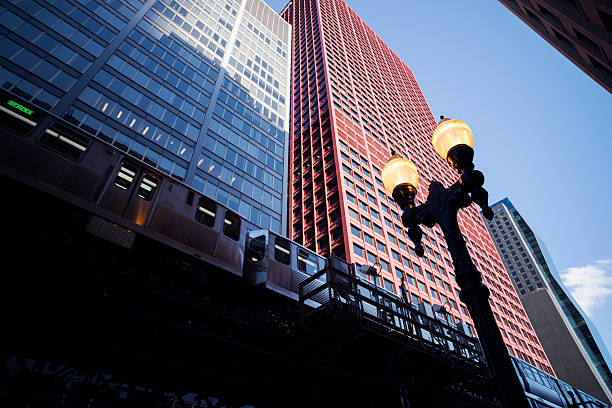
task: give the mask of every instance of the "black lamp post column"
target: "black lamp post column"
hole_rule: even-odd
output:
[[[408,228],[408,235],[415,244],[417,254],[423,256],[423,249],[421,241],[422,232],[418,224],[423,224],[429,227],[439,224],[445,237],[455,268],[457,283],[461,289],[460,298],[467,307],[476,329],[493,381],[497,384],[499,400],[507,408],[529,408],[528,403],[495,320],[489,302],[489,289],[482,283],[482,278],[472,261],[458,223],[457,212],[475,202],[483,209],[483,215],[490,220],[494,214],[487,204],[488,194],[483,188],[484,176],[471,165],[459,170],[461,179],[446,189],[438,180],[430,183],[427,202],[415,207],[413,193],[410,200],[397,201],[403,209],[402,220],[404,226]],[[400,192],[394,192],[394,196],[400,197]]]
[[[475,202],[481,209],[484,217],[491,220],[494,214],[488,204],[488,192],[483,188],[484,176],[480,171],[474,170],[473,160],[474,154],[472,133],[466,122],[442,118],[433,133],[432,142],[434,148],[460,175],[459,180],[446,189],[438,180],[430,183],[426,202],[416,207],[415,200],[418,183],[418,172],[414,163],[391,152],[392,157],[382,170],[383,183],[403,211],[402,218],[403,225],[408,228],[408,236],[415,245],[415,252],[420,256],[424,255],[420,223],[430,228],[439,223],[444,234],[455,268],[457,283],[461,289],[460,298],[466,305],[474,322],[493,381],[497,384],[499,400],[505,408],[529,408],[528,402],[501,335],[489,303],[489,291],[482,281],[482,277],[472,261],[458,223],[457,212]]]

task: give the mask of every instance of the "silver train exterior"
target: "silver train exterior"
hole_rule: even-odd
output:
[[[313,275],[327,267],[327,259],[304,247],[299,244],[269,230],[255,230],[248,233],[246,245],[246,256],[244,266],[244,281],[246,286],[256,289],[266,289],[299,302],[299,285]],[[327,291],[322,291],[311,299],[307,299],[304,303],[309,306],[314,307],[327,303],[329,297]],[[305,292],[315,289],[325,282],[325,275],[304,286]]]
[[[2,90],[0,109],[0,173],[64,200],[91,214],[87,231],[130,248],[138,233],[161,242],[234,275],[242,276],[247,229],[256,227],[236,213],[177,180],[130,156],[113,146],[94,137],[65,121],[42,111]]]
[[[533,407],[542,408],[575,408],[579,407],[602,408],[610,408],[610,405],[603,402],[542,371],[515,357],[512,357],[512,363],[530,403]]]

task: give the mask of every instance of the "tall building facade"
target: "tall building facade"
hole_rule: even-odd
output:
[[[286,232],[287,158],[290,70],[290,26],[262,0],[60,0],[56,1],[10,0],[0,5],[0,86],[97,136],[179,180],[183,181],[233,209],[257,225],[279,232]]]
[[[458,176],[435,152],[431,144],[432,133],[437,125],[410,70],[342,0],[297,0],[289,3],[281,13],[293,28],[293,52],[289,194],[289,237],[325,256],[333,253],[358,264],[380,265],[380,285],[390,292],[400,295],[403,282],[411,302],[422,305],[444,305],[453,324],[465,324],[471,332],[473,324],[459,298],[450,256],[439,226],[424,231],[425,257],[417,257],[400,220],[400,211],[383,186],[380,172],[390,157],[391,148],[416,164],[421,174],[417,201],[422,202],[426,196],[429,182],[435,178],[450,186]],[[472,206],[460,213],[460,222],[472,257],[491,291],[491,304],[509,352],[549,373],[553,372],[477,210]]]
[[[558,281],[553,271],[554,267],[532,230],[507,197],[491,206],[495,213],[495,219],[485,222],[514,285],[545,351],[558,377],[564,381],[604,401],[612,402],[612,377],[610,370],[585,318],[569,297]]]
[[[612,93],[612,6],[610,2],[594,0],[500,0],[501,3],[583,71],[607,90]]]

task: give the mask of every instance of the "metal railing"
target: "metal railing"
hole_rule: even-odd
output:
[[[454,357],[472,365],[486,366],[478,340],[461,332],[447,323],[418,310],[416,306],[367,281],[359,278],[350,267],[345,271],[328,266],[299,284],[300,324],[304,324],[309,314],[316,313],[318,309],[307,311],[303,303],[322,291],[328,291],[329,302],[321,306],[337,316],[348,316],[380,334],[393,337],[401,342],[410,344],[427,352]],[[305,287],[326,274],[327,280],[315,288],[305,292]]]

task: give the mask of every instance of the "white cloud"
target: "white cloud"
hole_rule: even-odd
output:
[[[593,312],[604,304],[607,297],[612,296],[612,259],[598,260],[593,264],[577,267],[571,267],[562,271],[561,276],[562,280],[581,307],[589,317],[592,317]]]

